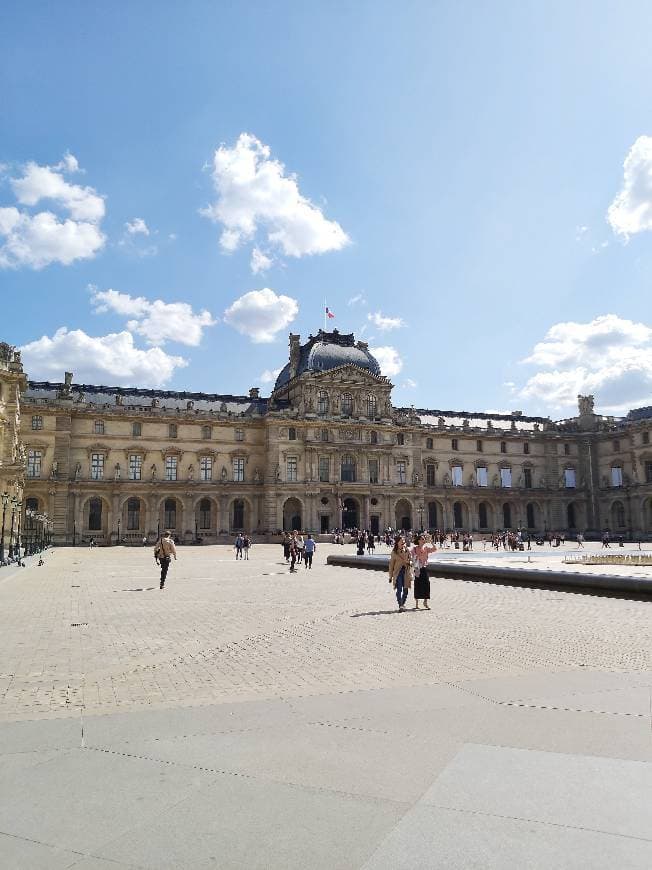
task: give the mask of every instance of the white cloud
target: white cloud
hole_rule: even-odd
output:
[[[406,378],[404,382],[403,383],[403,387],[406,388],[410,389],[414,389],[417,387],[417,383],[414,379],[410,378]]]
[[[111,289],[102,292],[92,287],[93,293],[91,301],[96,313],[112,312],[130,318],[126,325],[129,331],[144,336],[150,345],[161,345],[169,340],[190,346],[198,346],[202,340],[204,328],[213,325],[217,322],[207,310],[195,313],[189,304],[181,302],[167,303],[161,300],[149,300],[144,297],[133,297],[128,294]]]
[[[250,337],[254,343],[264,343],[273,341],[279,331],[283,330],[294,320],[298,313],[299,307],[296,300],[284,295],[278,295],[272,290],[268,288],[247,292],[232,304],[224,313],[224,320],[241,333]]]
[[[607,214],[607,219],[614,232],[626,238],[643,230],[652,230],[652,136],[642,135],[635,141],[625,159],[623,187],[609,207]]]
[[[554,325],[523,362],[544,369],[531,376],[515,394],[523,399],[535,399],[552,408],[564,408],[576,405],[577,394],[592,394],[596,396],[596,404],[607,412],[620,413],[636,405],[652,404],[652,327],[608,314],[596,318],[588,323],[565,322]]]
[[[286,256],[299,257],[341,249],[351,241],[337,222],[326,219],[321,209],[300,193],[295,173],[286,174],[285,165],[271,157],[271,149],[251,134],[242,133],[232,148],[222,145],[214,152],[212,175],[217,194],[217,200],[201,213],[224,226],[219,241],[224,251],[231,252],[254,239],[259,230],[265,234],[267,246],[280,249]]]
[[[376,358],[381,368],[382,374],[388,377],[393,377],[399,374],[403,366],[403,362],[397,350],[391,346],[369,347],[370,353]]]
[[[144,350],[135,347],[132,334],[126,331],[100,336],[90,336],[81,330],[69,330],[62,326],[52,337],[45,336],[25,345],[21,349],[25,365],[34,379],[61,380],[64,371],[74,371],[76,381],[122,386],[160,387],[169,381],[176,369],[187,365],[187,361],[181,357],[170,355],[159,348]]]
[[[252,273],[255,274],[266,271],[273,265],[273,258],[267,255],[257,247],[254,247],[252,252],[250,264]]]
[[[265,384],[274,383],[281,371],[281,367],[277,369],[271,370],[267,369],[262,372],[258,379],[261,384]]]
[[[125,223],[125,229],[128,234],[133,235],[141,234],[146,236],[150,236],[150,231],[144,219],[138,217]]]
[[[383,315],[381,311],[367,314],[367,319],[382,331],[388,331],[399,328],[404,327],[405,324],[401,317],[391,317]]]
[[[364,292],[356,294],[348,299],[347,304],[349,306],[358,305],[356,304],[366,305],[367,303]]]
[[[67,153],[61,162],[53,166],[40,166],[32,161],[26,165],[21,176],[9,180],[17,201],[21,206],[34,207],[44,200],[50,201],[55,207],[69,214],[61,215],[49,210],[34,213],[12,206],[0,207],[0,268],[13,268],[24,266],[40,269],[53,263],[68,265],[76,260],[93,258],[105,245],[105,237],[99,227],[105,213],[104,199],[92,188],[69,183],[63,176],[64,172],[80,172],[76,157]]]

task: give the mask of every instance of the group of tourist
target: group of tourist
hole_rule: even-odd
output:
[[[389,561],[389,582],[393,585],[399,611],[404,611],[410,589],[414,582],[414,591],[415,609],[420,609],[420,601],[425,609],[430,609],[429,603],[430,595],[430,581],[427,569],[429,555],[437,549],[429,534],[419,533],[414,537],[412,546],[406,536],[400,535],[396,538]]]
[[[316,543],[310,533],[304,538],[303,534],[298,530],[294,530],[293,532],[285,534],[282,544],[285,561],[290,564],[290,573],[296,572],[296,565],[303,563],[305,569],[312,569],[312,563],[314,554],[316,550]]]

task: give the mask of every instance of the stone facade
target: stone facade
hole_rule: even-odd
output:
[[[25,503],[53,518],[55,543],[79,543],[93,537],[100,543],[152,541],[163,528],[172,527],[182,542],[222,540],[240,528],[262,537],[296,525],[320,534],[336,527],[410,527],[465,528],[480,533],[507,527],[597,533],[607,528],[613,533],[652,538],[652,408],[633,410],[625,419],[596,415],[592,397],[579,397],[579,416],[559,422],[515,412],[508,415],[400,408],[391,405],[392,384],[381,373],[366,344],[336,331],[312,336],[302,345],[298,335],[290,335],[290,357],[268,399],[253,388],[244,396],[106,387],[74,383],[69,372],[62,383],[30,382],[22,398],[22,417],[16,403],[20,373],[12,373],[14,405],[3,406],[19,421],[25,457]]]
[[[23,371],[20,354],[14,347],[0,342],[0,534],[0,554],[5,555],[9,552],[12,543],[17,537],[19,504],[22,505],[25,464],[24,450],[21,439],[21,394],[27,386],[27,380]]]

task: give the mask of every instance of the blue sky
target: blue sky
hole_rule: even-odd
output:
[[[515,409],[560,417],[572,415],[576,392],[595,392],[598,409],[615,413],[652,402],[652,319],[648,300],[652,263],[652,7],[647,3],[233,2],[191,3],[7,3],[0,38],[1,112],[0,252],[1,338],[22,347],[31,377],[58,379],[70,367],[78,380],[239,393],[256,384],[269,391],[269,374],[285,364],[289,330],[307,335],[321,327],[324,297],[337,316],[330,324],[368,340],[395,385],[395,403],[457,410]],[[256,167],[251,185],[240,176],[246,162]],[[253,249],[265,268],[252,272]]]

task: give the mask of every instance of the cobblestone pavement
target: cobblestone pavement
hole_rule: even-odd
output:
[[[304,696],[352,690],[425,685],[501,676],[585,669],[619,672],[650,670],[652,639],[649,604],[632,600],[449,580],[432,581],[431,611],[399,613],[384,574],[324,566],[327,554],[342,549],[320,544],[313,570],[290,574],[278,545],[255,545],[249,561],[237,561],[228,547],[181,548],[162,592],[150,548],[55,549],[46,555],[46,563],[0,577],[0,719],[5,721],[150,708]]]

